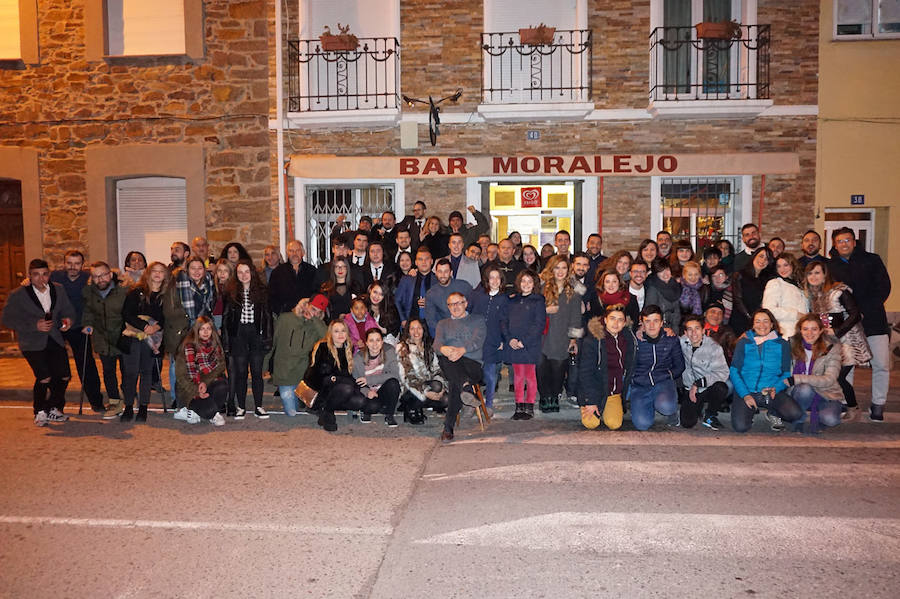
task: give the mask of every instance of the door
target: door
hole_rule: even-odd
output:
[[[848,227],[854,231],[857,239],[857,245],[870,252],[874,252],[874,236],[875,226],[874,209],[825,209],[825,234],[823,255],[828,256],[832,246],[832,232],[843,227]]]
[[[533,245],[538,251],[546,243],[553,245],[556,232],[564,230],[569,232],[572,242],[571,252],[581,251],[581,219],[575,216],[581,214],[581,181],[564,181],[536,182],[497,182],[483,183],[483,193],[487,194],[492,225],[491,236],[494,242],[507,238],[513,230],[521,235],[523,245]]]
[[[24,249],[24,235],[21,190],[21,182],[17,180],[5,179],[0,179],[0,307],[4,306],[8,296],[20,283],[26,275],[25,271],[26,267]],[[0,339],[7,340],[12,338],[12,331],[2,330],[0,334]]]

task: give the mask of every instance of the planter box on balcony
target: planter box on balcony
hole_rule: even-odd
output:
[[[695,26],[697,33],[697,38],[702,39],[716,39],[723,40],[740,39],[741,35],[741,30],[740,25],[733,21],[725,21],[721,22],[703,22],[699,23]]]
[[[358,39],[355,35],[349,34],[334,35],[330,34],[324,34],[319,37],[321,45],[323,51],[353,51],[357,49],[359,45]]]
[[[519,31],[520,42],[525,45],[547,45],[552,43],[556,31],[555,27],[542,26],[531,28],[520,28]]]

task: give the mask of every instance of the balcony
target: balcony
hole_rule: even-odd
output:
[[[399,117],[398,93],[399,89],[399,42],[395,37],[359,38],[359,47],[354,50],[324,51],[318,39],[288,41],[288,118],[297,124],[335,126],[364,126],[396,122]]]
[[[738,38],[730,39],[698,38],[695,27],[660,27],[653,30],[650,36],[650,102],[648,110],[653,116],[686,118],[733,117],[742,118],[756,116],[773,104],[770,98],[770,25],[740,25]]]
[[[581,119],[593,109],[591,101],[591,75],[592,30],[556,30],[551,43],[535,45],[522,43],[518,32],[482,33],[482,103],[478,109],[484,118],[502,120],[561,119]]]

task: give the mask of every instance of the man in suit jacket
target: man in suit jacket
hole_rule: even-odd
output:
[[[425,297],[430,288],[436,283],[436,277],[432,271],[433,259],[430,252],[426,246],[422,246],[417,251],[415,261],[417,271],[415,275],[407,275],[402,277],[397,287],[395,295],[395,302],[401,321],[404,328],[411,318],[424,318]]]
[[[379,281],[386,286],[392,295],[395,290],[399,276],[399,269],[394,263],[385,259],[385,252],[383,242],[375,240],[368,245],[368,258],[363,266],[351,265],[351,291],[356,295],[361,295],[366,293],[369,286],[375,281]]]
[[[398,228],[405,229],[409,231],[411,239],[411,246],[413,253],[418,249],[420,242],[420,231],[424,228],[426,219],[426,212],[427,208],[425,202],[418,201],[413,204],[412,215],[408,215],[398,224]]]
[[[63,333],[71,329],[76,313],[63,287],[57,283],[51,283],[49,265],[43,259],[35,259],[29,263],[29,284],[18,288],[9,295],[0,320],[4,326],[16,332],[20,350],[34,373],[33,406],[35,425],[45,426],[50,422],[63,422],[69,418],[63,412],[65,401],[65,391],[71,376]]]
[[[391,257],[396,254],[397,246],[396,238],[399,229],[396,222],[396,218],[393,211],[385,211],[382,215],[381,220],[381,224],[375,228],[375,234],[373,238],[381,241],[384,247],[386,257]]]

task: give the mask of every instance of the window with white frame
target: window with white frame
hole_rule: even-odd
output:
[[[312,264],[317,265],[330,260],[330,238],[336,227],[340,216],[345,217],[344,226],[357,229],[362,216],[368,216],[377,222],[385,211],[394,210],[395,186],[391,184],[359,184],[357,185],[305,185],[306,214],[308,219],[308,238],[307,259]],[[338,227],[337,232],[344,232]]]
[[[185,18],[185,0],[154,0],[150,2],[143,0],[106,0],[106,55],[114,56],[182,55],[186,53]]]
[[[0,0],[0,60],[15,60],[20,59],[22,54],[21,45],[20,25],[19,0]]]
[[[697,252],[725,238],[738,248],[740,239],[740,228],[743,223],[742,182],[740,178],[730,177],[679,177],[659,179],[658,221],[660,230],[667,230],[676,239],[689,239]]]
[[[120,259],[133,250],[142,251],[149,261],[157,260],[166,264],[170,262],[170,245],[176,241],[189,242],[187,230],[187,212],[186,183],[185,179],[172,177],[142,177],[116,181],[116,198],[118,241],[118,251]]]
[[[399,94],[399,0],[299,0],[299,27],[300,39],[289,41],[289,112],[348,110],[363,110],[397,108],[397,98]],[[350,45],[329,46],[319,37],[326,33],[335,36],[348,36],[331,42]],[[355,36],[356,44],[352,45],[351,36]]]
[[[713,99],[755,99],[768,97],[767,76],[769,44],[769,26],[756,23],[756,0],[651,0],[651,100]],[[732,21],[739,27],[729,35],[710,34],[708,28],[698,29],[699,24],[718,24]],[[764,69],[761,82],[760,66]]]
[[[900,0],[834,0],[834,35],[836,39],[864,39],[900,37]]]
[[[590,67],[592,36],[587,27],[586,0],[559,0],[555,2],[540,0],[484,0],[484,30],[482,38],[483,66],[483,103],[585,102],[590,100]],[[520,37],[520,29],[536,29],[542,25],[548,28],[543,30],[547,36],[542,43],[533,43]]]

